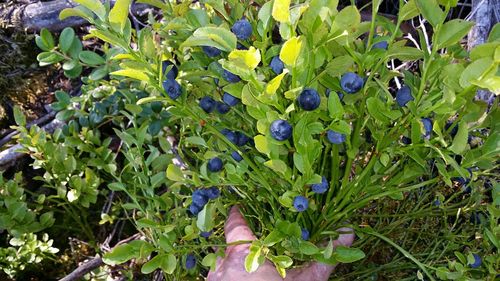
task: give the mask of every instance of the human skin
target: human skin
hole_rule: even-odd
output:
[[[217,259],[216,269],[208,274],[207,281],[232,281],[236,280],[255,281],[327,281],[335,266],[328,265],[317,262],[311,262],[301,267],[288,270],[284,279],[277,272],[274,265],[267,259],[255,272],[251,273],[246,272],[244,265],[245,258],[249,251],[249,244],[240,244],[238,245],[232,245],[226,248],[225,257]],[[240,212],[238,206],[233,206],[230,211],[225,226],[225,231],[226,243],[234,243],[238,241],[248,241],[257,239],[247,224]],[[339,238],[333,242],[334,247],[342,245],[347,247],[351,245],[355,237],[354,233],[349,233],[345,234],[340,234]],[[352,232],[352,230],[347,228],[343,228],[338,231],[345,232]]]

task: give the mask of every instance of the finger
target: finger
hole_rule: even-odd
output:
[[[238,206],[233,206],[230,211],[225,227],[225,231],[226,243],[232,243],[237,241],[248,240],[256,240],[256,238],[243,217],[240,212]]]
[[[317,262],[312,262],[302,267],[293,269],[288,272],[285,281],[327,281],[332,273],[336,266],[329,265]],[[336,231],[341,233],[338,238],[339,239],[333,241],[334,247],[341,246],[350,247],[354,241],[355,235],[352,229],[348,228],[341,228]]]
[[[220,280],[220,275],[219,277],[221,271],[220,268],[221,268],[224,261],[219,255],[216,260],[216,264],[215,271],[210,270],[207,276],[207,277],[206,281],[216,281]]]

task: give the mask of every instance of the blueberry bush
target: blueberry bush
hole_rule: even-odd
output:
[[[260,1],[140,1],[162,10],[162,20],[149,16],[147,25],[139,29],[127,18],[131,0],[118,0],[113,7],[96,0],[76,0],[81,6],[64,10],[60,17],[81,16],[93,26],[85,37],[102,41],[102,50],[84,51],[80,40],[69,27],[60,34],[58,43],[46,29],[37,38],[40,65],[60,64],[67,78],[83,77],[82,95],[73,97],[60,91],[53,107],[66,125],[51,135],[36,127],[25,129],[23,118],[18,115],[19,141],[34,161],[33,166],[44,170],[41,180],[51,201],[73,213],[90,207],[113,194],[113,207],[101,215],[101,224],[113,224],[115,220],[128,220],[143,238],[118,246],[103,256],[106,264],[112,267],[134,259],[144,275],[160,269],[167,279],[185,280],[205,273],[224,252],[223,226],[229,207],[238,203],[259,240],[252,242],[245,264],[247,271],[254,271],[267,257],[283,276],[286,269],[313,260],[329,264],[352,263],[344,278],[371,278],[381,270],[404,272],[406,278],[454,280],[494,278],[499,265],[499,187],[497,180],[499,144],[498,107],[473,98],[479,88],[499,94],[500,26],[494,26],[487,43],[467,51],[461,43],[474,23],[458,19],[444,21],[456,1],[419,0],[401,1],[397,19],[393,22],[378,15],[379,0],[359,9],[355,5],[340,7],[335,0],[292,1],[288,0]],[[382,242],[401,255],[383,267],[376,267],[372,251]],[[359,238],[352,248],[332,246],[342,226],[352,227]],[[400,25],[417,17],[425,20],[417,30],[418,39],[402,34]],[[91,241],[95,242],[87,218],[73,217]],[[372,21],[361,21],[360,10],[371,8]],[[407,230],[406,237],[390,233],[396,228]],[[462,238],[475,234],[482,237],[469,242]],[[471,221],[469,229],[463,223],[464,218]]]

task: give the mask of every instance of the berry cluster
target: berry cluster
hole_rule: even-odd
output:
[[[211,188],[196,189],[192,194],[192,202],[190,206],[189,207],[189,211],[190,211],[192,215],[197,215],[204,207],[208,202],[210,200],[217,199],[220,195],[220,190],[216,187],[209,187]]]

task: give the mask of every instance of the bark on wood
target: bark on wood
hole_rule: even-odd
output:
[[[4,170],[14,165],[20,159],[25,156],[27,155],[16,151],[22,148],[21,144],[17,144],[1,152],[0,153],[0,170]],[[41,128],[43,128],[46,132],[52,133],[58,128],[62,127],[65,123],[62,121],[56,119]]]
[[[63,278],[58,281],[69,281],[80,280],[84,275],[97,268],[103,265],[104,263],[101,257],[97,257],[85,263],[84,263],[72,272]]]
[[[63,21],[59,20],[59,14],[63,9],[77,6],[77,4],[68,0],[54,0],[54,1],[25,4],[11,4],[9,3],[0,5],[0,26],[5,27],[12,27],[23,30],[36,31],[46,28],[52,31],[59,31],[68,26],[73,27],[84,25],[88,22],[78,17],[71,17],[64,20]],[[133,4],[131,11],[135,15],[142,15],[148,12],[148,10],[153,9],[149,6],[144,4]]]
[[[494,11],[497,6],[495,2],[499,0],[472,0],[472,20],[476,23],[470,32],[468,36],[468,48],[471,49],[476,46],[482,44],[486,42],[495,17]],[[492,92],[485,90],[478,90],[476,94],[477,99],[486,101],[490,105],[494,102],[495,96]]]

